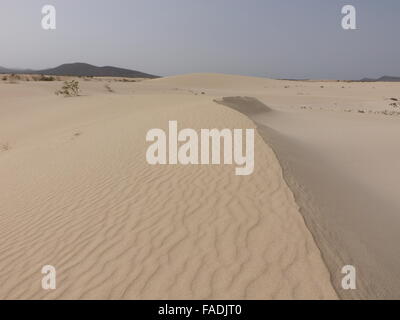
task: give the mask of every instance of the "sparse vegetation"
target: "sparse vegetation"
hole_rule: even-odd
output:
[[[63,87],[59,90],[54,93],[57,95],[62,95],[65,97],[69,97],[78,96],[79,94],[80,89],[79,86],[79,82],[75,80],[70,80],[72,81],[65,81]]]
[[[57,80],[52,76],[49,76],[41,75],[40,79],[38,80],[41,81],[53,81]]]
[[[40,76],[36,75],[31,75],[31,80],[34,81],[40,81]]]
[[[106,88],[108,92],[113,93],[114,93],[114,91],[109,84],[106,84],[105,87]]]
[[[18,83],[18,81],[28,81],[26,82],[33,81],[55,81],[59,80],[56,77],[52,76],[41,75],[37,75],[31,74],[33,75],[27,74],[11,74],[7,75],[8,74],[0,76],[2,81],[6,81],[9,83]]]
[[[6,151],[10,150],[10,145],[7,143],[3,143],[1,144],[0,145],[0,151]]]
[[[21,77],[18,75],[15,74],[11,74],[7,77],[8,83],[13,84],[18,83],[18,80],[21,80]]]
[[[32,81],[56,81],[57,79],[53,76],[47,76],[42,74],[40,75],[32,75],[31,77]],[[29,79],[27,76],[26,81],[29,81]]]

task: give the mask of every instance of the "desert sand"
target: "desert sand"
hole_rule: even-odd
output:
[[[113,79],[79,79],[82,90],[80,97],[64,98],[53,95],[62,82],[18,81],[14,83],[0,82],[0,299],[315,299],[399,297],[399,201],[396,195],[399,188],[398,139],[400,131],[396,91],[400,92],[400,84],[318,81],[290,81],[215,74],[195,74],[134,82],[124,82]],[[182,128],[257,128],[255,147],[255,172],[249,176],[232,175],[233,166],[152,166],[146,163],[146,132],[153,128],[167,128],[169,120],[177,120]],[[341,266],[352,263],[357,269],[357,291],[341,290]],[[41,288],[41,268],[49,263],[57,269],[57,290],[47,292]]]
[[[0,299],[337,299],[336,294],[330,280],[330,275],[317,246],[282,175],[282,169],[273,151],[257,133],[255,144],[256,160],[255,172],[249,176],[234,176],[232,165],[178,166],[151,166],[146,161],[146,132],[153,128],[167,128],[169,120],[177,120],[180,126],[194,128],[255,128],[255,124],[246,116],[213,100],[241,90],[262,89],[270,80],[214,75],[189,75],[139,82],[118,82],[113,79],[80,79],[81,96],[68,98],[53,95],[61,85],[61,81],[0,81],[0,273]],[[55,266],[57,273],[57,290],[43,290],[41,268],[45,265]]]
[[[400,241],[400,201],[398,195],[400,184],[400,166],[397,160],[400,156],[399,139],[400,133],[399,102],[400,83],[379,83],[280,81],[268,86],[266,93],[253,92],[252,97],[258,97],[257,101],[244,97],[226,97],[218,101],[247,115],[257,124],[258,130],[266,142],[273,147],[284,170],[285,181],[289,184],[307,224],[316,240],[331,273],[333,285],[340,296],[346,299],[400,299],[400,256],[398,248]],[[341,286],[341,270],[344,265],[354,265],[357,271],[357,290],[343,290]]]

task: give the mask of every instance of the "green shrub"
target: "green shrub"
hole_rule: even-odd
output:
[[[63,87],[59,90],[54,93],[57,95],[64,95],[64,97],[69,97],[78,96],[79,94],[79,82],[75,80],[70,80],[72,81],[65,81]]]

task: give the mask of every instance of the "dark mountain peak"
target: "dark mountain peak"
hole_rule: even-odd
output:
[[[396,82],[400,81],[400,77],[388,76],[383,76],[380,78],[376,80],[381,81],[392,82]]]
[[[158,76],[153,75],[133,70],[126,69],[115,67],[109,66],[99,67],[87,63],[77,62],[75,63],[71,63],[63,64],[58,67],[40,70],[23,69],[11,69],[0,67],[0,73],[15,73],[40,74],[60,76],[85,76],[108,77],[114,77],[137,78],[158,78]]]
[[[118,77],[137,78],[158,78],[156,76],[133,70],[109,66],[100,67],[85,63],[79,62],[73,63],[63,64],[55,68],[48,69],[36,71],[39,73],[50,75],[79,76]]]
[[[388,76],[383,76],[381,77],[376,79],[370,78],[364,78],[359,81],[363,82],[400,82],[400,77]]]
[[[9,71],[13,71],[9,69],[4,67],[0,66],[0,73],[12,73]]]

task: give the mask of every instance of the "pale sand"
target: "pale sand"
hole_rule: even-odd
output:
[[[319,246],[330,270],[333,284],[341,298],[371,299],[400,299],[400,252],[398,246],[400,242],[400,199],[397,194],[400,187],[400,130],[399,104],[392,106],[394,99],[400,100],[400,83],[358,83],[277,81],[268,85],[265,92],[247,92],[260,100],[241,97],[230,97],[218,101],[248,115],[257,125],[259,131],[267,143],[271,144],[284,168],[284,175]],[[355,265],[357,272],[357,290],[346,291],[341,288],[341,268],[348,264]],[[396,114],[391,116],[381,115],[384,109],[386,114]]]
[[[4,146],[0,153],[0,299],[333,299],[337,298],[320,252],[304,222],[293,196],[282,176],[282,170],[271,148],[257,134],[255,147],[256,157],[255,173],[250,176],[234,176],[234,166],[149,166],[145,158],[146,147],[145,134],[152,128],[167,128],[168,120],[178,120],[179,128],[254,128],[253,122],[239,113],[214,102],[215,98],[253,90],[263,92],[265,85],[276,83],[270,80],[214,75],[193,75],[133,83],[109,83],[114,93],[109,92],[100,81],[81,81],[84,96],[73,98],[56,97],[53,92],[60,87],[60,82],[20,82],[16,84],[0,83],[0,144]],[[47,263],[57,268],[57,290],[47,292],[41,288],[41,267]]]

